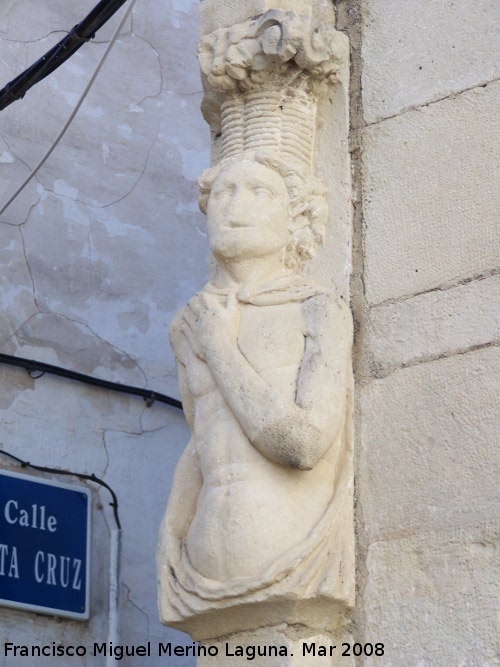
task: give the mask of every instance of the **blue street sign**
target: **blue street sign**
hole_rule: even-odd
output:
[[[89,489],[83,487],[70,485],[0,470],[0,605],[83,620],[89,617],[90,506],[91,500]]]

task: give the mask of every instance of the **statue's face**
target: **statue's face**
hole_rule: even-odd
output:
[[[289,229],[290,221],[287,204],[288,196],[285,184],[281,176],[271,169],[257,162],[243,161],[231,164],[216,176],[207,205],[207,217],[210,248],[217,259],[248,259],[277,255],[287,245],[290,235]]]

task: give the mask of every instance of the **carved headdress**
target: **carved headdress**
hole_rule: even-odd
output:
[[[204,113],[216,134],[220,134],[219,152],[214,156],[215,162],[253,150],[262,150],[272,153],[284,161],[300,165],[304,172],[312,172],[318,92],[323,83],[337,78],[347,60],[345,36],[323,23],[315,23],[313,17],[273,8],[254,20],[217,30],[201,39],[199,47],[199,62],[211,95],[207,95],[204,101]]]

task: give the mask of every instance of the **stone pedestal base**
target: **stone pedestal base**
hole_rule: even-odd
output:
[[[341,643],[346,642],[352,643],[349,633],[341,629],[334,635],[327,635],[303,626],[288,626],[284,625],[261,629],[253,632],[240,633],[217,639],[200,642],[200,655],[197,659],[197,667],[242,667],[250,663],[253,667],[350,667],[354,665],[353,658],[342,656],[344,649]]]

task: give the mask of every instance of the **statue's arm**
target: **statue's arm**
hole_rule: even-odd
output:
[[[308,329],[305,342],[305,351],[298,377],[295,403],[308,415],[309,422],[314,425],[320,435],[318,440],[312,443],[310,454],[313,460],[319,460],[335,440],[339,437],[344,426],[347,396],[351,374],[353,328],[352,317],[349,307],[342,301],[336,301],[326,295],[321,295],[308,301],[306,305]]]
[[[352,323],[350,313],[347,307],[337,303],[324,294],[310,299],[304,304],[305,324],[305,349],[297,381],[295,402],[288,400],[277,390],[269,385],[248,362],[235,343],[223,331],[205,351],[206,361],[221,392],[250,441],[264,456],[282,465],[307,470],[314,467],[333,443],[343,425],[345,410],[346,385],[350,363],[352,332]]]
[[[203,482],[198,454],[192,439],[184,451],[176,467],[171,489],[167,508],[161,526],[158,547],[158,561],[163,567],[169,561],[168,554],[175,558],[172,549],[177,550],[186,534],[195,512],[199,493]],[[183,408],[189,427],[193,430],[193,400],[187,381],[185,362],[187,350],[187,342],[181,328],[182,316],[182,311],[174,319],[169,330],[170,343],[173,349],[177,364],[179,385]]]
[[[176,362],[178,374],[178,381],[184,415],[191,430],[193,433],[194,421],[194,409],[193,398],[188,386],[185,361],[189,345],[184,335],[182,325],[183,321],[182,310],[174,317],[169,329],[169,338]]]

